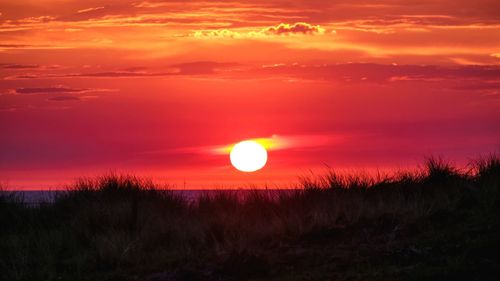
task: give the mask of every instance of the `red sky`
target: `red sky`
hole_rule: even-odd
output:
[[[500,3],[496,1],[378,1],[376,5],[371,1],[148,1],[2,0],[0,7],[0,180],[10,188],[33,189],[55,187],[81,176],[94,176],[111,171],[132,173],[187,188],[289,185],[310,171],[321,172],[326,168],[380,170],[416,166],[427,155],[438,155],[464,166],[471,158],[499,151],[500,144]],[[256,173],[242,173],[231,167],[228,155],[217,149],[245,139],[265,138],[270,145],[268,165]]]

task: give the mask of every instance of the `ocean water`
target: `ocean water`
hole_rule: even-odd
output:
[[[279,189],[281,190],[273,189],[251,190],[237,189],[239,190],[232,189],[227,190],[170,190],[175,194],[179,195],[183,197],[189,201],[194,201],[198,199],[201,195],[214,195],[221,192],[230,192],[235,193],[243,197],[254,192],[259,192],[273,194],[275,195],[279,193],[286,192],[291,192],[291,189]],[[57,195],[66,192],[64,191],[10,191],[6,193],[12,194],[18,198],[27,205],[31,205],[35,206],[44,203],[52,203],[56,199]]]

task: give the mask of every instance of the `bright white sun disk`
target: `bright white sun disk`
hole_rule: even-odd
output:
[[[232,149],[230,153],[230,159],[233,166],[240,171],[245,172],[253,172],[258,170],[264,167],[267,161],[267,152],[265,148],[260,144],[254,141],[248,140],[237,143]]]

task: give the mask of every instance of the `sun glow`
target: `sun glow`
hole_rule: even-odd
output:
[[[230,160],[233,166],[238,170],[244,172],[253,172],[258,170],[264,167],[267,161],[267,151],[262,145],[255,141],[250,140],[246,140],[238,143],[233,147],[230,153]]]

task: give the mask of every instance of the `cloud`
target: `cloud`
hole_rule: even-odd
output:
[[[56,97],[51,97],[46,100],[49,101],[54,101],[58,102],[69,101],[79,101],[80,99],[79,97],[71,96],[54,96]]]
[[[172,73],[159,72],[155,73],[151,72],[147,72],[123,71],[105,71],[107,72],[85,73],[75,73],[58,76],[61,77],[114,77],[118,78],[123,77],[143,77],[162,76],[167,75]]]
[[[307,135],[279,135],[275,134],[269,137],[251,138],[247,138],[262,145],[267,151],[290,150],[314,150],[320,147],[328,146],[342,142],[353,136],[346,134],[329,134]],[[154,150],[143,152],[146,154],[167,154],[171,155],[178,154],[218,155],[228,155],[236,143],[222,144],[218,145],[200,146],[181,147],[169,149]]]
[[[16,48],[31,50],[83,48],[82,52],[91,52],[102,47],[161,56],[166,48],[177,55],[193,43],[192,38],[211,39],[273,39],[285,49],[282,56],[286,53],[299,51],[310,54],[332,52],[328,56],[333,62],[364,61],[381,62],[382,58],[400,63],[447,64],[443,57],[478,55],[485,56],[484,63],[498,63],[492,53],[497,53],[499,20],[494,14],[496,6],[483,4],[472,7],[465,2],[453,3],[458,9],[449,9],[447,4],[426,3],[413,8],[387,0],[379,4],[368,4],[364,1],[293,1],[286,3],[271,1],[230,2],[224,1],[141,1],[128,2],[82,6],[77,2],[45,11],[37,10],[36,6],[27,5],[17,13],[9,13],[0,25],[0,33],[9,32],[1,43],[0,52]],[[210,59],[209,50],[203,46],[197,46],[198,59]],[[310,36],[322,34],[311,40],[288,40],[286,36]],[[223,56],[225,60],[238,60],[237,55],[229,57],[233,52],[223,52],[219,56]],[[263,56],[252,61],[265,60],[265,51],[255,50],[252,56]],[[360,55],[347,58],[337,53],[349,50]],[[134,41],[130,43],[126,34],[130,34],[131,28],[138,33]],[[78,31],[74,36],[68,36],[67,31]],[[51,12],[43,17],[42,12]],[[221,49],[227,47],[222,45],[216,47]]]
[[[17,111],[22,107],[15,105],[11,105],[9,106],[0,106],[0,112],[13,112]]]
[[[57,87],[41,87],[39,88],[19,88],[15,89],[15,93],[20,94],[38,94],[57,93],[82,93],[90,90],[88,89],[75,88]]]
[[[79,73],[28,73],[5,77],[6,80],[24,79],[89,78],[101,78],[105,79],[118,78],[136,78],[159,77],[209,75],[217,79],[264,79],[275,78],[286,81],[318,81],[338,83],[405,83],[418,81],[425,82],[433,82],[456,79],[456,83],[467,79],[490,80],[497,80],[500,75],[500,66],[488,65],[465,65],[450,67],[427,65],[407,65],[364,63],[329,64],[272,63],[261,65],[244,64],[233,62],[196,61],[170,65],[163,69],[154,71],[144,67],[138,67],[119,70],[112,70],[99,72]],[[105,89],[74,89],[62,87],[49,87],[47,88],[20,88],[11,92],[19,94],[48,93],[73,93],[91,91],[110,91]]]
[[[141,66],[135,66],[133,67],[128,67],[121,69],[121,71],[134,72],[145,71],[149,68]]]
[[[53,74],[27,74],[5,77],[4,79],[10,80],[23,79],[33,79],[56,78],[118,78],[151,77],[157,77],[170,75],[174,75],[174,72],[157,72],[135,71],[106,71],[102,72],[80,73]]]
[[[253,77],[281,77],[287,79],[299,79],[317,81],[329,81],[351,83],[377,83],[400,82],[415,81],[432,82],[444,80],[471,79],[491,80],[500,77],[500,66],[474,66],[444,67],[427,65],[397,65],[362,63],[350,63],[348,64],[334,64],[312,65],[293,64],[289,65],[278,64],[272,67],[266,66],[254,70]]]
[[[196,38],[231,38],[235,39],[247,37],[249,35],[247,34],[246,34],[226,29],[221,29],[217,30],[199,31],[194,32],[193,36]]]
[[[349,136],[333,135],[296,135],[286,136],[274,134],[270,137],[254,138],[250,139],[260,144],[269,151],[292,149],[297,149],[316,148],[322,146],[327,146],[342,141]],[[219,154],[229,154],[235,144],[236,143],[231,144],[201,148],[192,150],[204,153]]]
[[[241,66],[241,64],[235,63],[223,63],[208,61],[198,61],[196,62],[191,62],[171,65],[168,70],[164,71],[156,72],[147,71],[147,68],[132,68],[120,71],[111,71],[92,73],[77,73],[64,75],[61,77],[118,77],[156,77],[161,76],[184,75],[212,74],[224,70],[231,70]]]
[[[231,38],[235,39],[246,38],[259,38],[272,36],[295,35],[321,35],[325,33],[325,29],[317,25],[313,25],[308,23],[302,22],[298,22],[293,24],[285,23],[281,23],[277,25],[264,28],[263,29],[244,32],[227,29],[205,30],[201,31],[197,31],[192,35],[197,38]]]
[[[38,68],[41,66],[37,64],[0,64],[0,68],[9,69],[33,69]]]
[[[46,23],[54,21],[58,18],[57,17],[51,16],[39,16],[35,17],[30,17],[24,18],[17,20],[17,23],[24,24],[33,24]]]
[[[100,72],[78,73],[68,73],[52,74],[54,73],[27,74],[8,76],[4,78],[5,80],[28,79],[34,79],[57,78],[123,78],[146,77],[156,77],[179,74],[173,70],[169,72],[151,72],[140,70],[139,72],[139,68],[131,68],[130,70],[126,70],[112,71],[114,70]],[[98,90],[101,91],[105,91],[108,89],[87,89],[94,91]]]
[[[153,72],[148,70],[146,67],[135,67],[123,68],[120,70],[113,70],[100,72],[78,73],[69,73],[53,74],[49,73],[45,74],[24,74],[5,77],[6,80],[27,79],[60,78],[125,78],[156,77],[180,75],[191,75],[214,74],[221,72],[225,72],[225,73],[237,70],[241,71],[245,69],[243,64],[229,62],[225,63],[209,61],[196,61],[194,62],[190,62],[171,65],[164,71]],[[55,91],[64,92],[64,88],[55,87],[49,90],[49,92]],[[22,91],[32,91],[29,87],[28,89],[19,89]],[[39,88],[34,88],[35,92]],[[48,68],[44,66],[43,68]]]
[[[11,69],[13,70],[20,69],[20,70],[27,69],[47,70],[60,69],[63,67],[60,65],[55,65],[57,64],[52,65],[48,65],[30,64],[21,64],[13,63],[11,64],[0,64],[0,69]]]
[[[67,49],[71,47],[67,46],[58,45],[40,44],[36,45],[24,44],[0,44],[0,51],[5,50],[23,49],[26,50],[39,50],[60,49]],[[2,31],[0,27],[0,29],[0,34]]]
[[[298,22],[294,24],[281,23],[276,26],[269,27],[261,31],[262,32],[268,34],[280,35],[299,34],[322,34],[326,31],[318,25],[313,25],[303,22]]]
[[[479,91],[491,93],[500,93],[500,80],[486,81],[479,80],[475,79],[477,80],[471,80],[465,81],[462,83],[454,87],[454,89],[466,91]]]
[[[226,69],[227,70],[233,69],[242,65],[235,63],[222,63],[207,61],[200,61],[198,62],[193,62],[173,65],[171,66],[179,71],[174,74],[183,75],[209,74],[212,74],[218,71]]]
[[[31,47],[33,45],[23,44],[0,44],[0,48],[4,49],[8,49],[23,48]]]
[[[4,80],[8,80],[25,79],[36,79],[43,78],[42,76],[30,74],[22,74],[24,75],[11,76],[5,77]]]
[[[84,13],[91,12],[104,9],[104,7],[100,6],[102,7],[97,7],[82,9],[77,11],[77,13]]]

